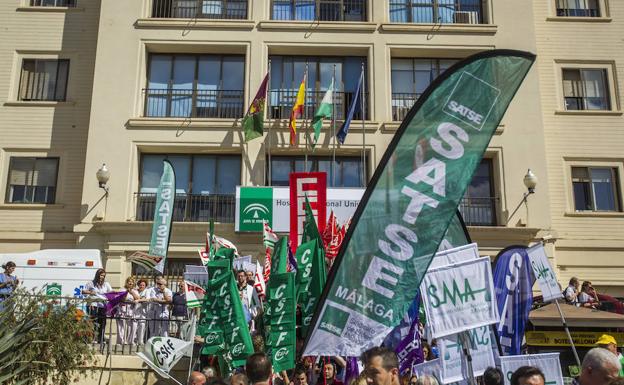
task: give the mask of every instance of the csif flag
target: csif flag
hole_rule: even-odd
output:
[[[151,256],[159,256],[163,258],[153,268],[162,273],[163,273],[169,245],[176,190],[175,174],[173,166],[168,160],[163,160],[163,171],[158,189],[156,195],[156,202],[152,232],[150,245],[148,253]]]
[[[456,64],[435,80],[419,99],[401,125],[381,160],[357,209],[315,312],[303,355],[337,355],[356,356],[371,347],[380,345],[384,338],[399,322],[411,303],[432,259],[456,213],[456,209],[481,159],[495,130],[535,59],[531,53],[507,50],[493,50],[472,56]],[[414,166],[417,143],[427,143],[422,149],[423,164]]]
[[[533,301],[532,288],[534,283],[527,248],[523,246],[511,246],[502,250],[496,257],[493,275],[498,310],[501,318],[497,326],[498,336],[504,355],[521,355],[521,348],[526,326]]]

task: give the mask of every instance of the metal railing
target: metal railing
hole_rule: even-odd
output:
[[[459,23],[464,24],[480,24],[485,23],[482,0],[457,0],[453,3],[439,0],[434,0],[426,2],[414,0],[390,0],[389,6],[391,22],[408,23],[426,23],[449,24]]]
[[[497,205],[499,198],[493,197],[463,197],[460,203],[459,209],[466,225],[471,226],[496,226],[497,224],[496,214],[497,210]]]
[[[591,2],[586,2],[587,6],[584,8],[570,8],[569,5],[570,2],[566,0],[557,0],[556,7],[556,12],[557,16],[572,17],[600,17],[600,10],[597,3],[595,8],[591,8]]]
[[[609,97],[576,97],[566,96],[565,99],[566,110],[607,110],[610,108],[609,101]]]
[[[421,95],[416,93],[392,93],[392,115],[393,121],[401,121],[404,119],[411,108]]]
[[[271,20],[296,20],[339,21],[367,21],[366,0],[272,0],[271,9]]]
[[[222,223],[234,223],[235,213],[235,194],[213,194],[207,195],[185,194],[177,194],[174,202],[173,221],[182,222],[207,222],[211,220]],[[135,193],[136,205],[136,221],[153,221],[156,202],[156,193]]]
[[[30,0],[30,6],[36,6],[57,7],[76,7],[77,0]]]
[[[269,115],[271,119],[289,119],[297,94],[298,90],[274,89],[269,90],[269,98],[270,111]],[[335,117],[338,120],[344,120],[352,103],[355,92],[333,92],[334,99]],[[320,104],[325,94],[325,91],[306,91],[306,102],[304,116],[308,119],[312,119],[317,108]],[[365,101],[366,120],[370,120],[370,115],[368,112],[368,93],[364,93]],[[354,120],[361,120],[363,116],[359,105],[354,114]],[[362,102],[358,100],[358,104]]]
[[[144,117],[184,117],[207,118],[239,118],[243,116],[243,106],[244,90],[208,90],[190,89],[186,90],[176,89],[144,89],[145,99]]]
[[[198,0],[153,0],[151,18],[193,18],[216,19],[247,19],[248,0],[218,0],[214,1]]]

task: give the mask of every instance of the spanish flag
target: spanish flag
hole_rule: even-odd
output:
[[[301,83],[297,94],[295,103],[292,109],[289,125],[290,131],[290,144],[295,145],[297,131],[296,126],[296,119],[301,118],[303,114],[304,107],[305,101],[305,86],[307,73],[306,73]]]

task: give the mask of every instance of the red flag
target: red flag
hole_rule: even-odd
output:
[[[322,239],[326,249],[338,232],[338,227],[335,215],[334,216],[333,210],[331,210],[329,219],[323,232]]]
[[[270,275],[271,269],[271,259],[270,248],[267,247],[266,250],[264,265],[263,271],[263,275],[265,283],[268,283]]]

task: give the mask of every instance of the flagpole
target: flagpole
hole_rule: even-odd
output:
[[[304,77],[304,90],[303,113],[303,120],[302,124],[305,124],[307,120],[307,86],[308,62],[306,62]],[[307,172],[308,168],[307,169],[308,159],[308,149],[309,145],[308,140],[308,126],[310,125],[305,125],[305,133],[304,131],[305,138],[305,142],[304,165],[304,171]]]
[[[366,182],[365,147],[365,83],[364,68],[364,64],[362,61],[361,69],[362,85],[361,96],[360,98],[361,102],[362,124],[362,186],[366,188]]]
[[[331,166],[332,180],[332,187],[335,187],[335,172],[336,150],[336,129],[335,124],[336,120],[335,99],[335,95],[334,97],[335,92],[336,64],[333,65],[333,70],[332,87],[334,88],[332,91],[332,139],[333,143],[332,160]]]
[[[557,299],[554,300],[554,301],[558,310],[562,323],[568,339],[571,346],[574,357],[576,362],[580,369],[581,363],[575,346],[572,338],[567,324],[562,311],[560,307],[559,303]]]
[[[271,79],[270,77],[271,69],[271,61],[269,58],[268,65],[268,71],[267,75],[268,77],[267,84],[268,90],[267,92],[268,96],[266,101],[268,121],[269,126],[268,131],[268,138],[267,136],[268,144],[268,186],[272,185],[272,175],[271,152],[272,143],[271,134],[271,111],[270,107],[271,107],[270,101],[271,93],[270,83]],[[267,182],[266,177],[267,179],[267,173],[265,173],[265,186],[267,186]]]

